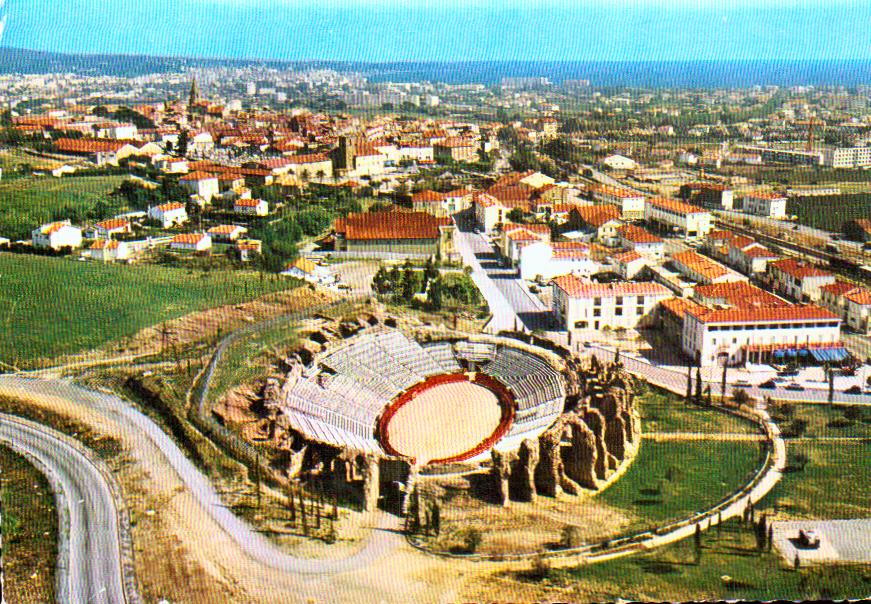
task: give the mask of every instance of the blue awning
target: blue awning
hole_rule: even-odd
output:
[[[838,347],[840,348],[820,349],[816,349],[811,351],[812,356],[819,362],[841,362],[849,358],[849,353],[844,347]]]
[[[806,349],[799,349],[798,352],[799,356],[805,357],[809,356],[810,352]]]
[[[797,353],[796,349],[790,348],[785,351],[787,356],[790,357],[796,357]]]
[[[775,357],[781,358],[785,356],[785,352],[782,350],[774,350],[772,354]]]

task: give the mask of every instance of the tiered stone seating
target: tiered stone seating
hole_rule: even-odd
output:
[[[423,345],[423,350],[436,361],[443,371],[447,373],[454,373],[462,370],[454,353],[452,344],[448,342],[440,342]]]

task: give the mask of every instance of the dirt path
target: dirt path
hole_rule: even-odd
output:
[[[766,441],[766,436],[759,434],[725,433],[707,432],[651,432],[642,434],[642,438],[657,441],[730,441],[734,442],[749,441]]]

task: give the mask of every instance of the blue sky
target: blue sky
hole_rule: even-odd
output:
[[[465,0],[169,0],[8,0],[0,2],[7,19],[2,45],[65,52],[286,59],[291,60],[322,59],[359,61],[568,60],[871,59],[871,0],[668,0],[585,0],[575,1]]]

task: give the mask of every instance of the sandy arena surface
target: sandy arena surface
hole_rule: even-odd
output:
[[[502,411],[496,395],[487,388],[468,382],[460,382],[439,385],[425,391],[399,408],[388,425],[388,437],[390,445],[401,454],[414,457],[421,465],[433,460],[450,458],[468,452],[491,436],[500,425]]]

